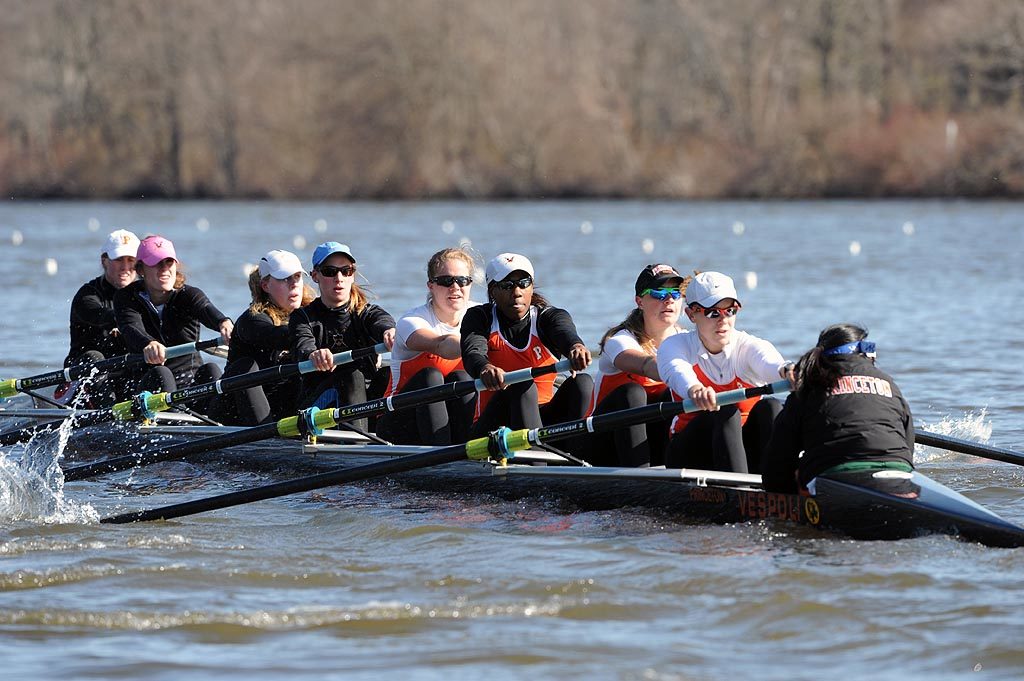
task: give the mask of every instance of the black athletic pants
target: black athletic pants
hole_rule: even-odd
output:
[[[741,415],[737,405],[722,406],[718,411],[701,411],[678,433],[671,438],[666,463],[669,468],[692,468],[747,473],[751,471],[760,472],[761,453],[770,438],[775,418],[781,411],[783,405],[775,398],[761,398],[752,409],[745,424],[741,424]]]
[[[377,420],[376,435],[396,444],[412,444],[440,446],[467,441],[477,393],[471,391],[468,395],[383,414]],[[445,376],[437,368],[427,367],[414,374],[400,390],[399,394],[454,382],[471,380],[469,374],[462,370],[456,370]]]
[[[585,445],[576,453],[593,465],[604,466],[635,467],[658,466],[663,464],[668,443],[669,427],[665,421],[659,420],[618,429],[611,433],[592,433],[584,437]],[[639,383],[628,382],[609,393],[595,408],[593,416],[638,407],[657,402],[672,401],[671,393],[667,388],[651,398]]]

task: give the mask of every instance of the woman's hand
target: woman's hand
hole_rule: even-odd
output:
[[[331,371],[334,367],[333,353],[329,349],[323,348],[315,351],[309,355],[309,360],[312,361],[314,368],[318,371]]]
[[[690,388],[688,392],[689,397],[700,410],[711,411],[716,411],[719,409],[716,399],[716,394],[713,388],[701,385],[695,385]]]
[[[581,371],[587,368],[592,361],[592,357],[588,348],[583,343],[577,343],[570,349],[568,358],[574,371]]]
[[[166,357],[166,347],[159,342],[154,340],[144,347],[143,351],[143,355],[146,363],[156,365],[160,365],[164,364]]]
[[[396,333],[396,329],[393,327],[386,330],[382,335],[382,339],[386,346],[389,351],[392,350],[395,340]]]
[[[490,390],[500,390],[505,387],[504,380],[505,371],[491,364],[487,364],[481,371],[480,378],[483,382],[485,387]]]
[[[225,319],[220,323],[219,329],[223,345],[229,344],[232,332],[233,332],[233,322],[229,319]]]

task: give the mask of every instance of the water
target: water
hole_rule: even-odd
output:
[[[849,678],[1018,678],[1024,668],[1024,554],[933,537],[895,542],[854,542],[778,524],[711,526],[646,511],[574,512],[551,502],[516,503],[440,492],[429,496],[384,480],[250,505],[166,523],[100,527],[96,515],[193,499],[267,481],[267,472],[173,463],[53,490],[45,466],[57,444],[34,443],[37,471],[0,469],[2,489],[22,491],[0,509],[0,648],[10,678],[310,678],[616,678],[621,679],[818,678],[837,671]],[[772,340],[792,360],[813,343],[821,327],[840,320],[863,323],[879,345],[879,364],[897,378],[921,426],[1004,447],[1024,449],[1018,370],[1024,357],[1018,256],[1024,249],[1024,205],[1011,203],[905,202],[716,203],[626,202],[317,204],[319,203],[10,203],[0,207],[0,246],[9,290],[0,305],[0,377],[24,376],[58,365],[67,350],[67,304],[81,282],[98,274],[101,238],[116,227],[163,234],[174,241],[190,279],[229,315],[239,314],[248,300],[243,268],[271,248],[289,248],[307,260],[315,244],[330,237],[350,244],[379,303],[396,315],[422,302],[428,255],[465,238],[486,258],[502,250],[522,251],[534,261],[539,290],[572,313],[589,344],[630,310],[634,277],[650,261],[670,262],[682,270],[717,269],[736,276],[744,306],[739,327]],[[931,450],[919,450],[920,470],[1019,523],[1024,523],[1022,468]]]

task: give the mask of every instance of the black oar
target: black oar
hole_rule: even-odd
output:
[[[915,434],[915,442],[925,445],[988,459],[1020,465],[1024,465],[1024,454],[1008,449],[978,443],[916,429]]]
[[[0,398],[9,398],[23,391],[56,385],[63,382],[76,380],[90,376],[93,372],[106,373],[144,363],[144,357],[141,353],[118,356],[91,363],[75,364],[63,369],[19,379],[9,379],[0,381]],[[194,352],[215,347],[219,344],[220,339],[209,340],[183,344],[166,348],[165,354],[168,359],[184,356]]]
[[[340,469],[283,482],[154,509],[126,513],[102,519],[102,523],[124,523],[175,518],[267,499],[403,472],[469,459],[505,458],[541,442],[566,438],[585,432],[603,432],[639,423],[668,418],[682,412],[696,412],[697,408],[691,399],[680,402],[663,402],[537,429],[513,431],[503,428],[486,437],[413,455],[357,467]],[[769,385],[723,392],[717,395],[718,405],[732,404],[757,395],[780,393],[790,390],[790,381],[779,381]]]
[[[111,421],[152,420],[157,413],[205,397],[249,388],[275,380],[282,380],[296,375],[316,371],[311,360],[302,362],[276,366],[255,372],[231,377],[174,391],[155,394],[144,392],[127,401],[119,403],[108,409],[78,414],[74,423],[81,428]],[[0,434],[0,446],[8,445],[27,440],[38,432],[62,424],[64,418]],[[335,367],[386,351],[386,346],[382,343],[374,346],[337,353],[333,356]]]
[[[482,380],[472,380],[453,382],[334,409],[308,409],[297,415],[274,422],[208,438],[68,468],[64,472],[65,481],[69,482],[163,461],[181,460],[190,456],[276,437],[293,437],[321,432],[342,422],[361,418],[368,415],[404,409],[461,396],[485,389]],[[546,374],[570,370],[569,360],[562,360],[554,364],[538,368],[515,371],[505,374],[506,385],[521,382]]]

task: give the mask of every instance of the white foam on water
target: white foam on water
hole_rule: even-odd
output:
[[[470,238],[466,236],[462,236],[459,240],[459,247],[463,249],[468,249],[472,247],[472,242]]]
[[[64,475],[59,465],[73,426],[72,419],[67,419],[56,431],[38,434],[26,443],[22,443],[0,452],[0,522],[19,521],[30,521],[47,524],[84,523],[98,523],[99,513],[90,505],[77,503],[64,495]]]
[[[988,442],[992,433],[992,427],[991,422],[987,420],[987,408],[983,408],[976,412],[972,411],[956,417],[944,416],[936,423],[918,423],[917,427],[928,432],[983,444]],[[915,444],[915,462],[919,462],[945,458],[951,454],[945,450],[936,449],[919,444]]]

